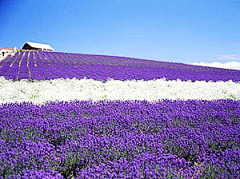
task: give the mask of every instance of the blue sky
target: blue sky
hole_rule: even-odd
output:
[[[49,0],[36,1],[30,0],[0,0],[0,47],[6,47],[11,48],[15,46],[19,48],[27,41],[40,42],[52,45],[56,51],[92,54],[114,55],[149,59],[163,61],[173,61],[185,63],[198,62],[205,62],[207,63],[217,61],[223,63],[230,61],[240,61],[240,0],[147,0]]]

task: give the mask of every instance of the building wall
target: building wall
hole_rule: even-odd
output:
[[[26,44],[21,48],[24,50],[39,50],[36,48],[34,48],[27,44]]]
[[[15,54],[14,49],[12,49],[0,48],[0,60],[4,59],[5,58],[9,55],[13,55],[12,56]]]

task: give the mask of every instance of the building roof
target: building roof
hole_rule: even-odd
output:
[[[3,52],[11,52],[15,50],[11,48],[10,48],[0,48],[0,51]]]
[[[14,50],[14,48],[0,48],[0,50],[4,50],[2,49],[9,50]]]
[[[27,44],[32,47],[35,48],[47,49],[54,50],[50,45],[46,44],[31,42],[27,42],[23,45]]]

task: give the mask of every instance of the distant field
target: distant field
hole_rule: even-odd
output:
[[[0,62],[0,76],[3,76],[7,79],[11,79],[15,80],[26,79],[30,81],[35,80],[45,80],[63,78],[75,78],[79,79],[86,78],[105,81],[109,78],[117,80],[150,80],[164,78],[167,80],[175,80],[179,79],[185,81],[189,80],[194,81],[226,81],[231,80],[235,82],[240,81],[240,70],[233,70],[216,68],[197,66],[175,63],[162,62],[122,57],[96,55],[74,54],[68,53],[50,52],[28,51],[16,53],[14,57],[7,58]]]

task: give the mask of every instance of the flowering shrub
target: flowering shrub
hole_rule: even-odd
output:
[[[77,54],[53,52],[27,51],[26,52],[16,53],[14,57],[10,57],[0,62],[0,76],[3,76],[7,79],[11,79],[15,80],[26,79],[30,81],[35,80],[42,80],[62,78],[74,78],[81,79],[86,78],[105,81],[109,78],[117,80],[150,80],[164,78],[167,80],[175,80],[180,79],[183,81],[193,80],[191,81],[227,81],[231,80],[235,82],[240,80],[240,71],[236,70],[222,69],[207,67],[189,65],[178,63],[173,63],[136,59],[131,58],[110,56],[94,55]]]

